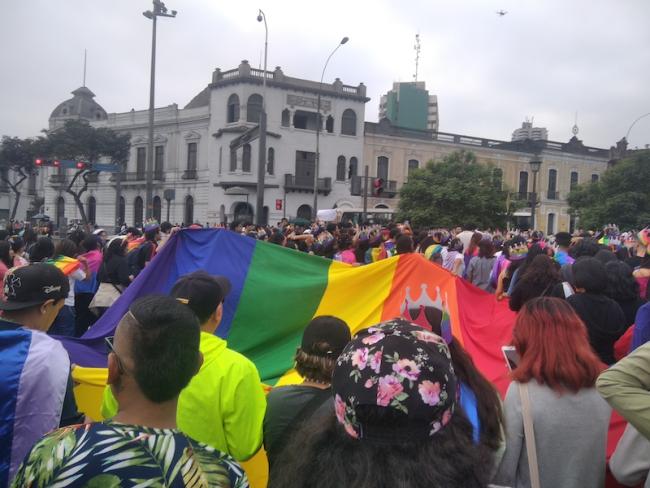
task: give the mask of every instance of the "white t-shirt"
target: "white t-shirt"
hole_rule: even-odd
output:
[[[86,279],[86,275],[83,269],[79,268],[72,273],[68,276],[69,282],[69,293],[64,302],[65,306],[70,306],[74,307],[75,303],[75,281],[80,281]]]

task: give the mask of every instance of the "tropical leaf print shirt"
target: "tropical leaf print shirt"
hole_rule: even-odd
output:
[[[242,468],[229,456],[209,446],[192,440],[179,431],[170,429],[158,429],[106,421],[107,422],[72,426],[57,430],[47,435],[33,447],[21,466],[11,487],[49,487],[53,488],[74,487],[94,488],[141,487],[205,488],[210,487],[249,488],[248,480]]]

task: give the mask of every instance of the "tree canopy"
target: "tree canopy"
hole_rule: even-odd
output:
[[[109,159],[111,163],[122,164],[127,161],[130,148],[130,134],[121,134],[107,128],[95,128],[85,121],[81,120],[67,120],[63,127],[49,132],[44,140],[45,149],[45,156],[62,160],[80,160],[88,162],[97,162],[102,158]],[[88,187],[89,175],[98,173],[90,169],[78,169],[64,190],[72,196],[76,204],[83,223],[88,224],[87,218],[81,197]],[[80,179],[84,182],[81,186],[75,186]]]
[[[650,151],[642,151],[620,161],[604,173],[598,182],[582,184],[569,194],[568,199],[571,213],[579,217],[581,227],[591,229],[597,229],[609,223],[615,223],[622,229],[637,229],[650,225]]]
[[[20,186],[22,182],[32,174],[36,172],[34,165],[34,158],[42,151],[44,144],[44,138],[40,137],[35,139],[22,139],[15,137],[3,136],[0,145],[0,179],[11,189],[15,196],[10,218],[14,220],[21,197]],[[15,173],[15,178],[10,178],[9,171]]]
[[[400,191],[399,218],[408,220],[414,225],[420,227],[448,227],[469,225],[484,228],[493,227],[504,227],[508,217],[508,211],[514,210],[508,206],[508,192],[501,189],[501,175],[496,173],[494,167],[477,163],[475,154],[465,151],[457,151],[437,162],[429,161],[425,168],[413,170]]]

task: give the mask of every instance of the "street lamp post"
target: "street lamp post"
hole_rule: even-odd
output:
[[[537,182],[537,175],[540,170],[542,161],[537,154],[529,162],[530,167],[533,174],[533,190],[531,196],[531,230],[535,230],[535,221],[537,202],[537,190],[536,186]]]
[[[320,139],[320,133],[322,128],[321,113],[321,93],[325,71],[331,58],[340,47],[348,42],[349,38],[344,36],[336,47],[331,53],[327,59],[323,68],[318,91],[317,104],[317,113],[316,144],[315,162],[314,177],[314,185],[313,190],[314,194],[312,216],[314,221],[316,221],[318,200],[318,181],[320,157],[319,147]]]
[[[260,8],[257,18],[258,22],[264,22],[265,32],[264,67],[263,78],[263,97],[262,110],[260,115],[259,132],[258,176],[257,181],[256,216],[256,221],[258,225],[265,225],[263,211],[264,201],[266,163],[266,147],[267,125],[266,102],[267,96],[266,87],[267,65],[268,41],[268,30],[265,13]]]
[[[146,192],[145,196],[146,218],[149,219],[153,217],[153,181],[154,159],[153,151],[154,111],[155,87],[155,71],[156,49],[156,37],[157,17],[176,17],[177,11],[173,10],[169,13],[163,2],[159,0],[153,0],[153,9],[143,12],[144,16],[152,21],[152,42],[151,59],[150,82],[149,113],[149,127],[146,169]]]

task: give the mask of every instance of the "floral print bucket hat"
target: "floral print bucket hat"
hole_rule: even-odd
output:
[[[453,369],[448,347],[441,337],[403,319],[399,318],[360,331],[346,347],[338,359],[333,375],[332,388],[334,393],[336,417],[348,435],[356,439],[393,440],[400,438],[421,438],[434,435],[446,426],[454,415],[459,387]],[[389,409],[391,418],[400,419],[392,430],[364,420],[363,412],[369,407],[373,410]]]

